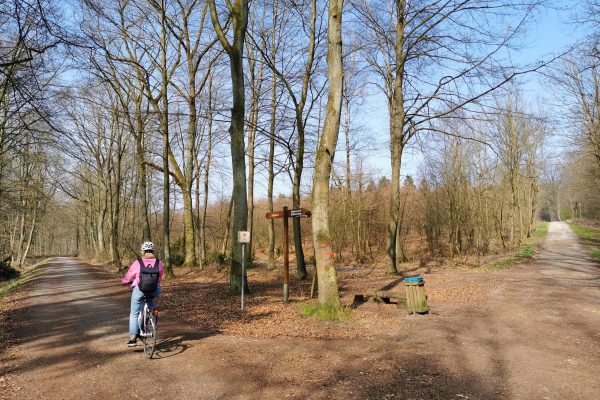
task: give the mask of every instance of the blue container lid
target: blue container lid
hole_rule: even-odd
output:
[[[423,278],[421,277],[408,277],[404,279],[405,283],[423,282]]]

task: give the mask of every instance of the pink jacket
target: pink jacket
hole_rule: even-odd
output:
[[[137,259],[132,262],[132,263],[127,272],[120,283],[127,284],[132,281],[131,288],[135,287],[139,284],[140,276],[140,266]],[[164,273],[164,264],[159,260],[159,276],[158,283],[160,284],[162,281]],[[156,260],[155,258],[143,258],[142,260],[145,265],[151,264],[153,267]]]

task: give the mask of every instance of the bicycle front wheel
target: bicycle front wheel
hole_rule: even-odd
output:
[[[146,316],[146,336],[144,342],[144,353],[146,357],[150,359],[153,355],[155,351],[156,343],[156,321],[154,316],[149,312]]]

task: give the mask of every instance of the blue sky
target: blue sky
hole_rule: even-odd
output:
[[[517,51],[512,52],[511,57],[516,65],[530,65],[543,60],[549,60],[565,51],[568,47],[576,43],[585,34],[584,27],[573,23],[574,17],[583,11],[584,1],[552,1],[552,7],[541,9],[536,13],[527,30],[520,41],[521,48]],[[390,176],[389,148],[387,114],[385,100],[380,96],[373,96],[363,107],[363,123],[366,129],[374,135],[378,140],[379,149],[367,159],[375,174]],[[539,104],[543,105],[546,112],[551,112],[556,100],[552,91],[543,75],[539,74],[530,74],[519,79],[518,85],[521,90],[526,104],[534,105]],[[407,150],[403,157],[402,176],[411,175],[415,178],[422,163],[422,156],[417,149],[413,148]]]

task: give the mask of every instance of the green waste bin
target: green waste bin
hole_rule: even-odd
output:
[[[406,300],[407,310],[408,314],[412,314],[416,313],[421,314],[426,314],[430,311],[427,305],[427,297],[425,293],[424,285],[424,281],[422,277],[408,277],[404,279],[406,292]]]

